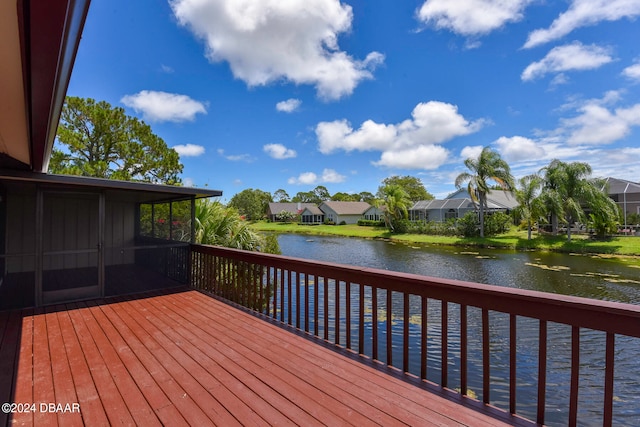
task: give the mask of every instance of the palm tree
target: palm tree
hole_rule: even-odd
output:
[[[263,244],[263,240],[259,235],[249,228],[247,222],[241,219],[240,215],[236,209],[223,206],[220,202],[207,199],[199,199],[196,204],[195,217],[195,235],[197,243],[223,246],[233,248],[257,251]]]
[[[397,185],[392,184],[384,186],[380,191],[385,208],[386,208],[384,212],[385,224],[391,231],[395,231],[398,221],[408,218],[408,209],[410,206],[411,202],[407,193],[403,188]]]
[[[541,199],[546,211],[551,217],[552,234],[557,236],[559,218],[563,213],[562,192],[563,194],[563,167],[564,163],[554,159],[548,166],[541,169],[540,171],[543,175],[543,190],[541,195]]]
[[[541,198],[538,197],[539,191],[542,185],[542,178],[536,174],[532,174],[524,177],[519,180],[519,187],[516,191],[516,198],[519,204],[517,211],[523,219],[527,221],[528,235],[528,240],[531,240],[532,228],[533,223],[540,215],[544,210],[544,206]]]
[[[585,214],[583,206],[590,206],[597,216],[606,216],[615,221],[617,217],[617,208],[613,209],[614,203],[607,202],[608,197],[598,186],[597,182],[590,179],[592,169],[588,163],[578,162],[566,163],[555,159],[544,170],[544,190],[546,205],[551,207],[552,214],[560,214],[567,225],[567,239],[571,242],[571,226],[576,222],[585,220]]]
[[[621,217],[621,213],[620,209],[614,200],[609,197],[606,182],[602,179],[595,179],[591,181],[593,185],[593,197],[589,205],[590,211],[589,216],[590,224],[593,228],[599,237],[604,238],[607,232],[613,232],[617,229]]]
[[[475,204],[479,204],[480,212],[480,236],[484,238],[484,212],[487,204],[486,201],[487,194],[490,190],[489,181],[493,181],[504,190],[512,190],[514,187],[514,181],[510,171],[509,165],[502,159],[498,153],[487,146],[488,147],[484,147],[477,159],[469,158],[464,161],[465,166],[472,172],[463,172],[456,178],[455,182],[456,188],[461,188],[464,183],[467,183],[467,190],[471,198]]]

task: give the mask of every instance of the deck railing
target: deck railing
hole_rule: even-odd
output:
[[[483,402],[543,424],[547,415],[547,394],[560,385],[547,382],[548,361],[560,357],[567,366],[568,400],[562,405],[568,425],[576,425],[579,414],[579,393],[585,393],[585,384],[580,385],[585,367],[581,365],[581,339],[586,331],[599,331],[605,354],[599,366],[588,366],[590,378],[595,370],[602,372],[602,397],[599,417],[604,425],[612,425],[614,417],[614,363],[617,351],[616,342],[632,340],[631,347],[640,350],[640,306],[465,282],[381,270],[305,260],[209,246],[192,245],[191,287],[218,295],[313,335],[444,387],[456,390],[463,395],[477,397]],[[533,375],[524,379],[519,378],[523,363],[531,365],[531,354],[538,356]],[[521,397],[527,388],[530,399]],[[622,375],[639,375],[637,370]],[[589,346],[596,345],[589,336]]]

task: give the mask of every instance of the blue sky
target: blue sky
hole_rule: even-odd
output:
[[[463,161],[489,144],[509,163],[516,178],[535,172],[554,159],[590,162],[595,176],[611,176],[640,182],[640,0],[407,0],[403,1],[273,0],[92,0],[68,94],[107,101],[146,121],[166,143],[181,153],[184,183],[224,190],[223,202],[247,187],[272,192],[284,188],[291,196],[323,184],[331,192],[375,192],[383,179],[392,175],[411,175],[420,178],[429,192],[440,198],[455,190],[454,179],[464,169]]]

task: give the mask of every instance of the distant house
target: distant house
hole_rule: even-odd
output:
[[[623,213],[623,220],[626,224],[626,219],[628,214],[640,214],[640,184],[625,180],[613,178],[606,178],[604,190],[605,188],[608,193],[609,197],[615,201]]]
[[[306,224],[321,224],[324,220],[324,213],[313,203],[272,203],[274,202],[268,204],[267,215],[268,219],[275,222],[280,220],[278,216],[284,211],[292,214],[299,218],[299,221]]]
[[[462,217],[468,212],[473,212],[477,209],[471,199],[467,198],[460,198],[458,199],[438,199],[416,202],[409,210],[409,219],[413,221],[428,221],[443,222],[449,219]]]
[[[319,209],[324,213],[326,220],[334,222],[336,224],[340,224],[343,222],[347,224],[356,224],[371,207],[369,203],[364,202],[344,201],[325,201],[319,205]]]
[[[445,199],[438,199],[416,202],[409,210],[409,219],[415,221],[430,221],[443,222],[449,219],[462,217],[468,212],[476,212],[478,208],[471,198],[466,190],[461,189],[452,194]],[[518,206],[517,200],[511,192],[496,190],[491,190],[487,195],[487,201],[486,212],[500,212],[509,213]]]
[[[384,213],[387,209],[383,206],[379,207],[374,206],[370,206],[363,214],[363,219],[373,221],[382,221],[384,218]]]

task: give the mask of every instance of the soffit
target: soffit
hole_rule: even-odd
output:
[[[22,54],[20,40],[20,33],[17,0],[2,0],[0,4],[0,134],[0,153],[26,165],[30,164],[30,152],[28,134],[28,126],[25,99],[25,87],[23,79]]]

